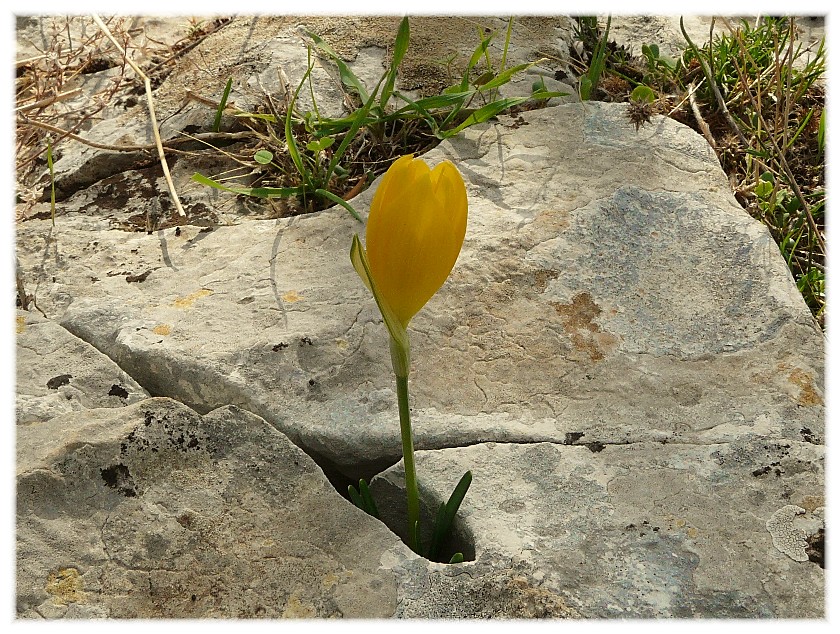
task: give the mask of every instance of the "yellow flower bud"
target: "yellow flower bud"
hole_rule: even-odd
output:
[[[394,162],[384,176],[372,200],[366,231],[366,251],[371,275],[382,300],[387,304],[404,327],[438,290],[449,275],[459,255],[465,235],[467,219],[467,197],[464,182],[457,168],[449,160],[438,164],[433,170],[421,159],[406,155]]]

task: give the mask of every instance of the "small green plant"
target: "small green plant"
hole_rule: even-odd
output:
[[[582,101],[589,100],[594,90],[597,86],[606,67],[606,62],[609,51],[608,46],[608,38],[611,21],[611,16],[608,16],[605,30],[603,34],[599,39],[593,52],[588,70],[580,79],[579,86],[579,93]],[[592,25],[591,21],[594,20],[595,27],[597,30],[597,19],[593,18],[581,18],[583,24],[591,29]]]
[[[272,106],[271,113],[238,112],[235,116],[253,130],[264,146],[254,156],[253,168],[268,167],[280,186],[246,186],[228,183],[196,173],[192,178],[197,182],[228,192],[266,198],[297,197],[303,211],[315,211],[334,204],[340,204],[359,221],[359,216],[347,200],[382,170],[376,167],[371,174],[366,167],[361,174],[353,158],[362,154],[376,155],[375,166],[387,164],[394,156],[407,150],[425,151],[441,140],[454,136],[470,126],[487,121],[502,112],[531,100],[537,102],[566,94],[538,88],[528,97],[498,98],[498,89],[515,75],[544,60],[504,68],[513,21],[509,23],[500,69],[493,70],[488,47],[495,33],[482,37],[458,83],[437,95],[414,100],[396,89],[397,72],[409,45],[410,31],[408,18],[403,18],[397,31],[391,62],[371,92],[333,49],[318,34],[307,32],[315,48],[335,63],[342,85],[357,107],[347,116],[336,118],[322,117],[318,109],[311,81],[313,63],[310,46],[307,69],[281,114]],[[300,112],[297,105],[300,92],[308,81],[313,105],[313,111]],[[477,65],[483,60],[489,69],[474,80]],[[471,107],[475,99],[484,102],[478,107]],[[217,117],[224,107],[220,104]]]

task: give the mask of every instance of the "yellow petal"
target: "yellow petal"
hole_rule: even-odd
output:
[[[386,174],[372,201],[366,232],[367,255],[372,276],[382,297],[405,326],[444,283],[460,253],[466,229],[467,207],[466,189],[457,168],[449,162],[442,162],[432,172],[422,159],[405,156],[397,160]]]

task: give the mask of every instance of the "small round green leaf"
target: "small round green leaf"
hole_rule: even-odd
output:
[[[656,97],[655,92],[650,87],[643,85],[638,85],[632,92],[630,96],[630,100],[636,102],[643,102],[652,103]]]
[[[273,154],[269,151],[264,149],[257,151],[254,155],[254,160],[258,163],[262,165],[269,164],[273,159]]]

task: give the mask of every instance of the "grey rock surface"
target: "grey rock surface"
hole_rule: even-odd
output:
[[[701,444],[643,442],[594,448],[547,443],[484,443],[468,447],[417,453],[417,470],[426,503],[432,509],[447,499],[463,471],[472,470],[473,481],[460,513],[461,542],[474,548],[476,560],[457,567],[468,574],[483,570],[482,563],[517,559],[522,582],[537,585],[542,596],[555,598],[569,611],[584,617],[632,618],[821,618],[824,614],[824,447],[803,441],[755,439]],[[381,506],[404,506],[402,463],[374,479],[371,489]],[[422,605],[431,593],[415,602]],[[412,601],[404,607],[410,615]]]
[[[57,416],[75,411],[99,408],[117,408],[129,405],[148,397],[148,393],[110,359],[88,343],[79,339],[57,324],[41,317],[38,313],[18,310],[16,317],[16,415],[18,425],[42,422]]]
[[[339,496],[309,457],[264,421],[232,406],[202,416],[169,399],[151,399],[118,411],[104,409],[58,417],[18,429],[17,498],[17,612],[23,618],[369,617],[390,617],[396,609],[396,576],[379,564],[386,552],[394,562],[415,557],[389,530]]]
[[[385,328],[369,294],[349,263],[350,237],[364,228],[339,207],[305,216],[250,220],[241,204],[217,192],[197,193],[182,226],[126,232],[163,190],[160,178],[133,159],[111,165],[113,182],[83,162],[61,167],[75,192],[55,226],[37,217],[18,224],[17,252],[25,282],[50,320],[40,324],[60,342],[73,335],[98,349],[138,384],[131,395],[166,396],[117,409],[93,399],[84,411],[65,413],[40,392],[22,404],[18,432],[18,613],[23,616],[355,616],[752,617],[817,618],[823,615],[824,336],[816,326],[767,230],[736,203],[713,152],[699,134],[660,116],[636,132],[621,105],[586,102],[529,111],[469,129],[425,155],[430,164],[451,159],[465,176],[470,204],[467,238],[451,278],[412,322],[412,418],[425,511],[432,514],[467,468],[474,474],[454,543],[476,560],[451,567],[411,555],[394,534],[341,499],[328,485],[374,475],[394,532],[400,529],[399,424]],[[158,91],[164,117],[181,108],[186,88],[218,92],[237,69],[234,99],[243,104],[273,80],[270,65],[302,48],[294,35],[302,24],[320,33],[365,77],[386,63],[398,18],[303,18],[237,20],[227,31],[231,46],[200,46]],[[476,25],[435,30],[432,18],[412,22],[413,40],[436,54]],[[416,62],[401,87],[419,91],[442,78]],[[102,128],[110,143],[144,137],[136,115],[124,119],[123,140]],[[554,43],[568,41],[565,25],[528,22]],[[205,114],[192,105],[175,116],[167,135]],[[351,201],[364,215],[377,185]],[[172,165],[179,184],[192,173],[188,162]],[[47,368],[34,347],[30,366]],[[289,531],[277,537],[278,514]],[[83,346],[67,358],[88,358]]]

